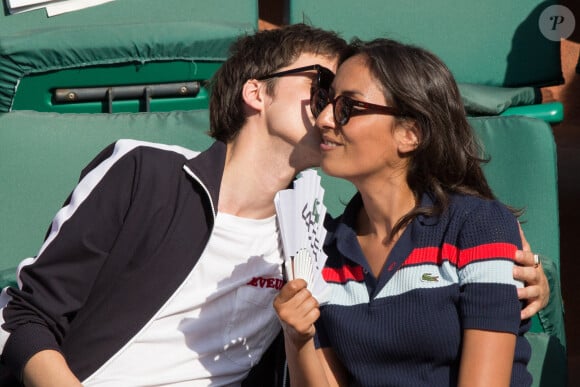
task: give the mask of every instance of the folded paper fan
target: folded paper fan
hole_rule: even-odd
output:
[[[293,260],[293,270],[294,278],[302,278],[309,284],[313,283],[314,277],[314,264],[312,256],[307,249],[301,248],[296,254]]]
[[[308,288],[320,304],[324,302],[327,286],[322,277],[322,271],[327,258],[322,249],[327,230],[323,226],[326,213],[326,208],[323,203],[324,190],[320,183],[321,179],[315,170],[310,169],[302,172],[294,182],[293,188],[278,192],[275,198],[275,205],[283,244],[285,263],[285,270],[288,280],[302,278],[307,282]]]

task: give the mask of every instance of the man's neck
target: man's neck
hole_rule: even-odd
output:
[[[274,198],[277,192],[288,187],[297,173],[296,169],[289,166],[289,151],[285,152],[281,149],[273,149],[263,142],[258,141],[249,144],[244,137],[239,137],[234,142],[227,144],[226,162],[221,184],[218,210],[223,212],[242,217],[257,219],[265,218],[275,214]]]

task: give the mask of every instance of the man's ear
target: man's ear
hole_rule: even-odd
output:
[[[264,101],[264,97],[263,93],[265,92],[264,85],[262,82],[255,79],[248,79],[244,84],[242,90],[242,97],[245,103],[250,107],[258,111],[262,110],[262,108]]]
[[[421,140],[421,136],[415,120],[406,120],[397,125],[395,132],[397,142],[398,152],[401,154],[406,154],[412,152],[417,149]]]

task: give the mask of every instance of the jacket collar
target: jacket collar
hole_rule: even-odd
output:
[[[226,153],[226,143],[219,141],[215,141],[210,147],[185,163],[184,168],[187,172],[203,186],[209,196],[211,201],[213,214],[217,216],[218,201],[221,182],[224,170]]]

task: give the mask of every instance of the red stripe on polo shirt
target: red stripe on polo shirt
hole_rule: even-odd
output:
[[[404,266],[428,263],[435,264],[440,264],[442,261],[447,260],[456,265],[458,248],[450,244],[444,244],[442,248],[434,247],[415,248],[405,261]]]
[[[427,263],[434,264],[440,264],[444,261],[449,261],[451,264],[458,265],[458,268],[462,268],[470,263],[476,261],[499,258],[507,258],[513,260],[517,249],[515,245],[510,243],[489,243],[462,250],[450,244],[444,244],[442,248],[432,247],[418,248],[414,249],[405,261],[404,266],[408,266]]]
[[[351,266],[345,265],[339,268],[325,267],[322,272],[323,277],[326,282],[339,283],[345,283],[352,280],[357,281],[364,281],[364,275],[363,270],[361,266]]]
[[[508,243],[490,243],[462,250],[459,257],[459,269],[475,261],[499,258],[514,260],[517,248],[514,244]]]

